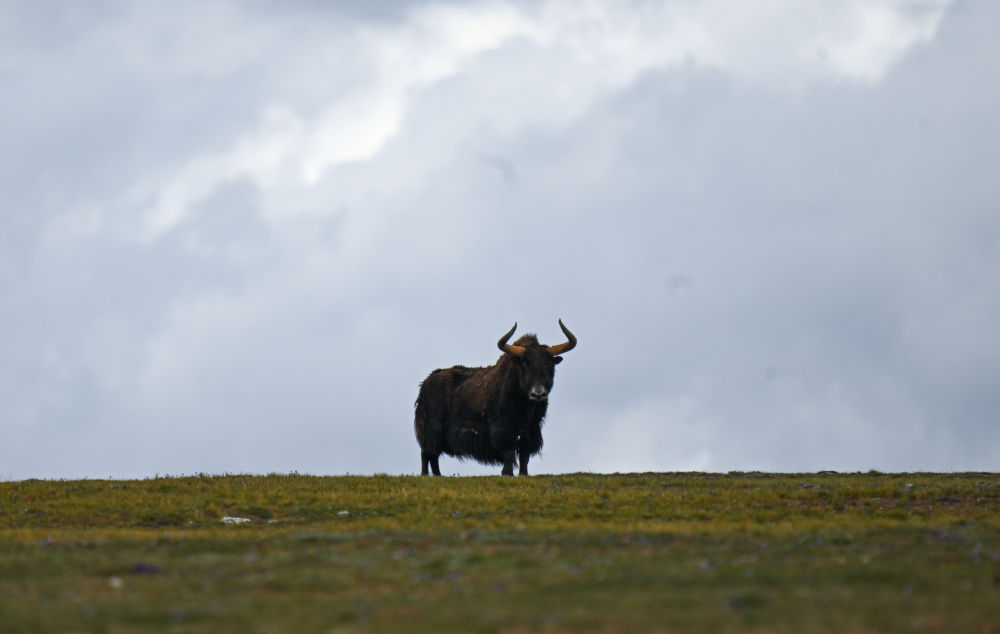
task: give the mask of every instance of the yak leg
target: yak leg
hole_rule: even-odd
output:
[[[508,476],[513,476],[513,466],[515,461],[516,437],[512,429],[502,424],[495,424],[490,426],[489,433],[492,446],[502,459],[503,463],[503,467],[501,475]]]
[[[503,476],[513,476],[513,467],[515,452],[513,449],[505,450],[502,453],[504,464],[501,474]]]
[[[533,433],[530,429],[520,435],[518,439],[517,446],[519,457],[519,476],[528,476],[527,466],[529,461],[530,456],[539,452],[541,448],[541,438],[540,434],[537,430]]]
[[[527,466],[530,456],[529,451],[525,450],[521,450],[519,453],[519,476],[529,476]]]
[[[422,460],[422,464],[421,475],[428,475],[428,464],[430,467],[431,471],[436,477],[441,475],[438,462],[439,456],[428,452],[422,452],[421,456]]]

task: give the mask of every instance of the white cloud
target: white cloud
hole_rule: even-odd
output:
[[[682,396],[677,398],[647,397],[622,410],[574,411],[555,413],[546,429],[547,441],[561,449],[546,452],[554,464],[545,468],[552,471],[581,470],[599,472],[659,471],[701,471],[717,469],[723,461],[718,454],[720,449],[725,452],[726,439],[719,434],[719,425],[690,397]],[[582,428],[600,431],[574,438],[574,429]],[[573,425],[567,429],[559,429],[560,425]]]
[[[251,134],[236,141],[233,149],[220,155],[196,157],[188,161],[164,184],[145,184],[145,189],[155,190],[155,202],[146,214],[144,237],[153,238],[172,228],[189,213],[191,206],[203,200],[221,185],[242,178],[249,179],[262,189],[270,189],[288,179],[286,163],[302,142],[305,126],[295,112],[284,106],[272,106],[265,111],[261,126]],[[144,198],[143,187],[131,192],[130,198]]]
[[[328,104],[312,116],[299,111],[291,104],[269,105],[257,129],[243,135],[226,151],[189,158],[166,182],[150,184],[155,201],[147,213],[146,235],[158,236],[184,218],[196,204],[225,182],[246,177],[262,188],[315,186],[329,169],[371,159],[398,132],[415,97],[437,83],[471,68],[481,55],[506,44],[528,48],[523,67],[484,80],[502,82],[503,92],[517,97],[515,109],[503,116],[517,127],[540,122],[571,121],[602,96],[625,87],[643,72],[683,63],[713,67],[747,78],[772,79],[830,73],[874,82],[915,43],[931,38],[949,2],[942,0],[912,11],[908,2],[852,3],[832,9],[779,1],[768,11],[745,3],[711,2],[633,6],[592,2],[581,4],[552,0],[533,13],[498,2],[456,6],[432,4],[414,9],[401,24],[379,25],[348,36],[339,33],[340,60],[328,69],[333,84],[341,63],[370,67],[370,76],[347,91],[328,95]],[[227,38],[221,42],[221,59],[240,58]],[[486,113],[496,104],[472,101],[461,107]],[[170,49],[167,59],[191,57],[188,49]],[[816,51],[822,50],[829,63],[816,65]],[[781,21],[789,15],[810,18],[791,23]]]
[[[924,2],[906,0],[861,1],[842,3],[808,2],[781,0],[736,3],[722,0],[695,2],[652,3],[639,7],[598,2],[583,3],[554,1],[546,4],[537,35],[545,45],[568,48],[583,66],[601,75],[611,86],[621,86],[645,70],[686,63],[721,69],[749,79],[784,81],[825,74],[875,82],[913,45],[931,39],[951,0]],[[829,59],[827,65],[817,64],[817,57]]]
[[[913,46],[931,40],[951,0],[936,0],[929,2],[915,2],[911,0],[896,0],[879,4],[861,0],[851,3],[850,19],[844,21],[841,29],[826,33],[817,34],[820,45],[828,57],[831,65],[836,71],[849,77],[871,81],[876,81]]]
[[[337,166],[370,159],[397,131],[408,104],[416,91],[459,71],[468,59],[525,30],[526,25],[508,6],[495,4],[459,9],[433,5],[414,13],[412,20],[402,25],[370,29],[358,36],[343,39],[340,63],[357,64],[366,59],[374,70],[368,81],[345,94],[330,95],[329,104],[313,117],[300,114],[289,104],[269,105],[258,128],[234,142],[232,148],[221,153],[191,158],[160,187],[152,207],[147,213],[146,234],[155,237],[179,223],[195,205],[222,184],[240,178],[249,178],[262,190],[289,186],[314,187],[325,171]],[[332,66],[328,71],[335,75],[339,70]]]

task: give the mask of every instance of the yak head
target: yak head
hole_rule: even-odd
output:
[[[498,348],[511,358],[517,370],[519,387],[523,394],[533,401],[545,401],[553,385],[555,365],[563,361],[559,355],[574,348],[577,342],[576,338],[559,319],[559,326],[567,338],[567,342],[553,346],[540,345],[534,335],[523,336],[514,344],[507,343],[517,327],[516,323],[498,342]]]

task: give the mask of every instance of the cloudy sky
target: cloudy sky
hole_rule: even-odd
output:
[[[411,423],[418,383],[435,367],[490,364],[499,356],[494,342],[514,323],[556,344],[561,317],[581,341],[558,370],[541,455],[531,472],[683,470],[1000,470],[1000,41],[1000,4],[987,0],[686,0],[634,4],[571,1],[342,3],[212,1],[177,3],[8,1],[0,8],[0,479],[174,475],[202,472],[417,473],[420,458]],[[499,470],[444,457],[444,473],[491,474]]]

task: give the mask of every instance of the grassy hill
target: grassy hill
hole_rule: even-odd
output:
[[[871,474],[572,474],[524,478],[315,477],[298,475],[181,477],[128,481],[28,481],[0,483],[0,632],[131,632],[135,631],[276,632],[529,632],[753,631],[758,632],[1000,632],[1000,474]]]

